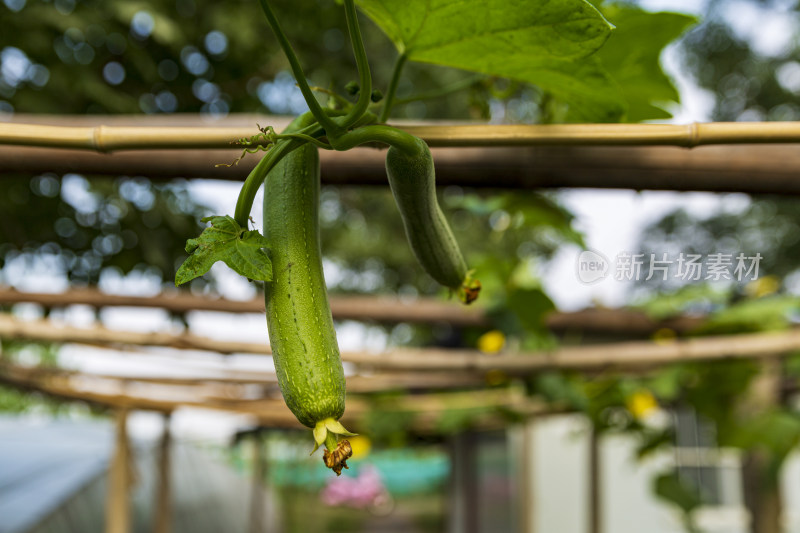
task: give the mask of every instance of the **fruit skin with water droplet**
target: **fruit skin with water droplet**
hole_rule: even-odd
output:
[[[345,379],[322,270],[318,214],[320,182],[319,154],[316,147],[306,144],[284,157],[266,176],[264,201],[264,234],[270,243],[270,253],[273,269],[273,281],[265,284],[265,301],[268,328],[278,382],[287,406],[302,424],[311,428],[328,419],[338,420],[345,411]],[[312,117],[301,114],[286,130],[302,129]]]

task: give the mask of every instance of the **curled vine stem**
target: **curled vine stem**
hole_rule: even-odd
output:
[[[320,124],[316,122],[314,114],[310,111],[301,116],[305,119],[300,122],[304,127],[296,132],[278,134],[278,141],[274,146],[260,161],[247,177],[238,196],[234,219],[242,225],[246,224],[257,192],[269,171],[285,156],[305,143],[309,139],[297,138],[292,138],[291,135],[302,135],[317,138],[327,133]],[[354,129],[374,122],[377,117],[373,113],[367,112],[352,125]],[[325,112],[332,117],[340,117],[345,114],[339,110],[328,109]]]
[[[267,152],[275,143],[279,138],[272,126],[262,127],[256,123],[257,128],[259,129],[260,133],[249,137],[241,138],[235,141],[236,144],[245,146],[241,155],[230,164],[224,163],[215,164],[215,167],[222,167],[220,166],[231,167],[237,165],[248,153]]]

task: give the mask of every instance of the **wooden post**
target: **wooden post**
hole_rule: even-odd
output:
[[[163,430],[159,445],[156,478],[158,482],[156,489],[155,516],[153,530],[154,533],[168,533],[172,530],[171,523],[172,517],[171,494],[171,438],[170,425],[171,417],[170,413],[163,414]]]
[[[518,481],[517,485],[518,495],[518,529],[520,533],[535,533],[535,514],[534,458],[534,432],[535,418],[530,418],[519,427],[519,437],[517,441],[519,448],[518,452],[519,462],[516,473]]]
[[[116,413],[116,441],[114,453],[110,466],[107,481],[106,514],[106,533],[129,533],[131,529],[131,522],[130,499],[129,495],[131,482],[130,475],[130,450],[127,429],[127,421],[128,413],[127,409],[119,409]]]
[[[588,530],[589,533],[601,533],[603,529],[602,524],[603,514],[602,516],[601,485],[601,471],[599,445],[600,435],[590,420],[591,427],[590,432],[589,448],[588,495],[588,515],[589,519]]]
[[[253,457],[253,468],[251,484],[250,517],[250,533],[263,533],[265,530],[265,502],[264,479],[266,472],[266,460],[263,447],[263,440],[259,431],[253,433],[252,442],[254,446]]]
[[[762,449],[755,449],[744,454],[742,458],[742,479],[744,502],[750,516],[750,533],[782,533],[782,502],[780,486],[780,479],[772,479],[768,472],[770,456]],[[755,378],[742,407],[742,415],[757,416],[757,413],[778,405],[781,401],[781,359],[769,359],[764,361],[761,374]]]
[[[761,449],[746,453],[742,460],[742,470],[743,490],[745,505],[750,515],[750,525],[749,532],[754,533],[781,533],[783,529],[781,521],[782,505],[779,481],[774,482],[766,476],[769,458]]]
[[[477,481],[477,441],[479,437],[474,432],[464,432],[451,437],[450,446],[451,470],[448,491],[448,517],[447,532],[452,533],[476,533],[479,528],[479,507]]]

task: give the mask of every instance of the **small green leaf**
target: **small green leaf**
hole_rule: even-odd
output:
[[[327,434],[327,429],[324,421],[318,422],[313,430],[313,434],[315,442],[319,445],[325,442]]]
[[[520,288],[515,290],[508,295],[507,305],[508,309],[516,315],[522,327],[529,331],[535,331],[546,329],[545,318],[548,314],[555,310],[555,305],[545,292],[539,288]]]
[[[355,436],[358,434],[350,432],[337,420],[331,418],[327,418],[324,422],[326,428],[329,431],[336,434],[346,436]]]
[[[325,421],[319,421],[313,429],[313,436],[315,441],[315,445],[313,451],[312,449],[311,455],[324,443],[327,437],[328,431],[325,425]]]
[[[773,295],[766,297],[739,301],[712,313],[707,321],[697,329],[697,333],[706,334],[731,334],[747,332],[772,331],[779,331],[789,329],[792,325],[800,303],[794,295]]]
[[[686,483],[678,476],[677,472],[673,470],[662,474],[656,477],[653,483],[653,489],[656,496],[675,505],[682,511],[688,514],[693,512],[702,502],[701,496],[695,487]]]
[[[214,216],[204,218],[203,222],[211,223],[198,238],[187,240],[186,251],[191,254],[176,272],[176,285],[180,285],[206,273],[216,261],[222,261],[236,272],[252,280],[272,281],[272,266],[270,258],[264,248],[268,248],[269,242],[257,231],[243,229],[231,216]]]

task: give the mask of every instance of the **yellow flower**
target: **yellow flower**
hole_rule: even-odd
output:
[[[745,286],[745,291],[750,297],[759,298],[770,295],[776,292],[780,289],[781,282],[778,277],[769,275],[752,281]]]
[[[505,336],[500,330],[492,330],[479,337],[477,344],[478,349],[482,352],[489,354],[494,354],[500,352],[505,345]]]
[[[677,333],[673,329],[667,328],[661,328],[652,334],[652,339],[655,344],[661,345],[670,344],[675,341],[677,337]]]
[[[371,448],[371,440],[367,437],[363,435],[359,435],[346,438],[350,443],[352,451],[352,459],[361,459],[369,455]]]
[[[646,390],[640,390],[629,396],[626,400],[626,405],[629,411],[638,419],[643,419],[654,410],[658,408],[658,403],[652,394]]]

